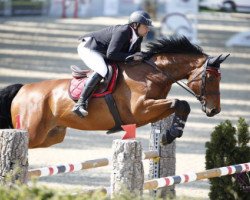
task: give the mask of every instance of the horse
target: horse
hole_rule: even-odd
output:
[[[211,57],[204,53],[201,47],[193,44],[185,37],[170,37],[168,38],[163,38],[148,43],[147,49],[144,53],[144,62],[135,63],[123,62],[118,63],[119,67],[119,73],[116,86],[113,92],[113,97],[115,101],[123,124],[134,124],[138,127],[157,121],[174,113],[176,117],[177,127],[173,125],[173,133],[166,133],[167,143],[171,143],[176,137],[181,137],[185,123],[190,110],[189,106],[186,101],[175,99],[168,99],[167,96],[173,83],[177,83],[197,98],[201,102],[203,111],[208,117],[212,117],[220,112],[220,90],[219,86],[221,78],[220,65],[228,56]],[[116,124],[110,112],[104,98],[92,98],[89,103],[89,115],[83,118],[81,118],[71,111],[75,102],[69,97],[68,90],[70,79],[57,79],[25,84],[14,84],[3,88],[0,92],[0,128],[19,128],[27,130],[29,134],[29,148],[48,147],[54,144],[63,142],[67,127],[82,130],[109,130]],[[187,84],[184,85],[177,82],[182,79],[187,79]]]

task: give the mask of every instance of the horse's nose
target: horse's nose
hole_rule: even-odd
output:
[[[220,109],[217,109],[213,108],[212,110],[211,108],[209,115],[212,116],[213,116],[219,113],[220,111]]]
[[[212,109],[210,113],[212,114],[210,115],[214,115],[217,114],[217,110],[216,109]]]
[[[206,109],[206,114],[208,117],[212,117],[220,112],[220,109],[212,108],[214,109]]]

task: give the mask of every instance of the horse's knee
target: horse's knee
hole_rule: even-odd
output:
[[[176,100],[175,103],[175,114],[178,115],[187,115],[185,116],[189,115],[189,114],[191,110],[191,109],[187,101],[181,100]]]

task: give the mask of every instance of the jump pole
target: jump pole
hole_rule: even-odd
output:
[[[151,190],[165,187],[170,186],[176,184],[191,182],[199,180],[211,178],[218,177],[235,174],[237,173],[248,172],[250,171],[250,162],[246,163],[245,163],[234,165],[218,168],[216,168],[200,172],[194,173],[189,173],[180,175],[164,177],[157,179],[155,179],[144,182],[144,190]]]
[[[92,168],[96,168],[100,167],[107,166],[111,163],[111,159],[109,158],[102,158],[98,159],[90,160],[79,163],[66,164],[56,165],[34,169],[29,170],[28,173],[28,179],[30,179],[36,177],[53,176],[53,175],[65,173],[72,172],[89,169]],[[142,155],[142,159],[155,159],[159,157],[158,152],[156,151],[144,151]]]

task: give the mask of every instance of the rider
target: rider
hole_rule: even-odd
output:
[[[72,111],[79,115],[80,117],[84,117],[88,115],[87,106],[88,108],[88,101],[97,85],[107,74],[107,66],[104,60],[106,57],[108,60],[124,62],[127,57],[131,56],[134,61],[141,61],[143,58],[143,54],[139,51],[141,51],[141,44],[144,36],[146,36],[150,29],[149,27],[152,26],[152,21],[148,13],[144,11],[135,11],[130,15],[128,24],[122,25],[111,26],[95,32],[89,33],[79,38],[81,42],[78,47],[78,54],[84,63],[95,72],[92,75],[86,82],[80,97],[78,101],[73,108]]]

